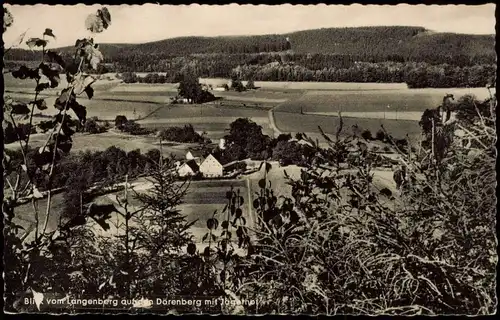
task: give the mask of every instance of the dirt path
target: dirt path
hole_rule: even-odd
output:
[[[275,138],[282,134],[283,132],[279,130],[280,129],[276,126],[274,114],[273,109],[275,108],[268,110],[269,124],[273,132]]]

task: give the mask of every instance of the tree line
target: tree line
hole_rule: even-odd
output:
[[[134,72],[127,71],[121,76],[125,83],[141,82],[146,83],[174,83],[180,80],[185,63],[190,64],[200,77],[215,78],[219,77],[230,78],[237,74],[241,80],[270,81],[340,82],[362,82],[407,83],[410,88],[417,88],[474,87],[484,87],[496,75],[496,64],[480,64],[460,66],[453,64],[444,64],[434,65],[423,62],[368,62],[354,61],[351,56],[346,63],[339,63],[331,62],[324,64],[314,62],[301,64],[288,60],[287,55],[283,55],[273,60],[259,61],[255,64],[247,60],[238,65],[235,61],[232,65],[224,60],[205,61],[205,58],[182,58],[184,63],[165,63],[152,73],[142,77],[137,76]],[[147,67],[143,69],[134,67],[126,68],[126,70],[140,70],[146,72],[150,72],[156,68]],[[154,73],[159,71],[166,72],[161,75]],[[269,62],[264,64],[260,62]]]

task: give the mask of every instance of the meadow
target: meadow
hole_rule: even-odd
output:
[[[191,229],[195,241],[200,243],[203,236],[207,231],[206,222],[211,217],[216,209],[218,213],[216,216],[220,223],[226,216],[227,213],[223,215],[221,212],[227,203],[226,194],[232,186],[235,191],[240,190],[240,194],[244,200],[242,207],[243,215],[247,221],[247,225],[253,221],[250,216],[248,203],[248,194],[245,180],[206,180],[202,181],[192,181],[189,186],[187,193],[182,204],[177,208],[186,218],[187,222],[196,221]],[[36,224],[34,211],[31,203],[27,203],[16,208],[16,221],[27,230],[31,230]],[[52,209],[47,228],[49,232],[57,228],[62,211],[64,207],[63,193],[55,195],[52,199]],[[111,193],[100,197],[95,201],[100,204],[116,204],[116,197],[117,193]],[[44,222],[47,203],[47,199],[41,199],[38,203],[40,212],[39,219],[39,226],[42,227]],[[140,207],[140,202],[132,196],[128,200],[132,207]],[[121,219],[118,214],[114,214],[110,221],[111,226]],[[109,232],[114,232],[112,227]]]
[[[299,132],[312,133],[320,133],[319,126],[326,134],[334,135],[338,129],[340,122],[340,118],[332,116],[305,114],[301,115],[296,113],[284,112],[274,112],[275,121],[276,125],[280,131],[295,133]],[[400,139],[404,138],[407,134],[411,137],[416,137],[420,135],[421,131],[417,121],[385,119],[377,119],[348,117],[343,117],[344,126],[342,134],[351,134],[353,126],[357,126],[361,130],[370,130],[373,135],[381,129],[381,125],[395,138]]]
[[[465,94],[472,94],[479,98],[488,98],[488,91],[484,88],[414,89],[408,89],[404,83],[335,83],[313,82],[254,82],[259,89],[239,93],[232,91],[214,91],[215,96],[223,99],[202,105],[171,105],[171,98],[176,95],[177,84],[125,84],[115,80],[99,80],[94,86],[96,90],[95,98],[89,100],[83,95],[79,102],[87,107],[88,118],[95,116],[102,120],[113,121],[117,115],[124,115],[129,119],[137,119],[142,126],[155,129],[192,124],[199,133],[206,132],[209,138],[218,139],[226,135],[230,123],[238,118],[249,118],[261,125],[265,134],[273,135],[267,110],[274,108],[274,115],[277,128],[283,132],[304,132],[317,136],[319,125],[329,134],[335,133],[339,120],[336,116],[342,111],[345,122],[345,132],[354,125],[375,132],[379,131],[381,123],[394,137],[401,138],[408,134],[416,137],[420,132],[418,121],[423,110],[441,105],[444,94],[454,94],[456,99]],[[16,91],[19,87],[30,88],[30,82],[16,79],[6,74],[6,88],[10,91]],[[230,83],[230,79],[209,79],[201,78],[199,82],[216,86]],[[57,90],[51,89],[43,94],[50,106],[55,99]],[[6,93],[14,97],[27,101],[32,98],[32,94],[14,93]],[[103,136],[107,141],[103,140],[102,145],[110,145],[114,140]],[[54,114],[56,110],[50,108],[43,113]]]
[[[466,94],[473,94],[478,98],[483,99],[488,97],[488,91],[484,88],[451,88],[449,89],[410,89],[378,91],[372,90],[346,91],[309,91],[297,99],[291,100],[278,106],[275,110],[284,112],[307,113],[336,114],[340,111],[347,112],[376,112],[380,111],[401,112],[422,112],[427,109],[434,108],[440,105],[445,94],[453,94],[456,99]]]
[[[402,89],[406,89],[408,86],[404,83],[371,83],[339,82],[298,82],[276,81],[254,81],[255,86],[264,89],[287,90],[379,90]],[[225,84],[230,84],[230,80],[222,78],[200,78],[200,83],[214,86],[221,86]],[[242,81],[245,86],[248,81]]]

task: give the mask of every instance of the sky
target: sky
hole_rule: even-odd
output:
[[[450,32],[474,34],[495,34],[495,4],[477,5],[479,6],[459,5],[413,5],[401,4],[396,6],[380,5],[278,5],[274,6],[262,5],[239,5],[235,4],[218,6],[212,5],[155,5],[157,4],[107,6],[111,16],[111,27],[94,37],[97,43],[139,43],[183,36],[254,35],[263,34],[277,34],[309,29],[338,27],[381,26],[403,25],[408,26],[420,26],[438,32]],[[16,44],[21,34],[26,31],[26,38],[40,36],[46,28],[52,28],[57,40],[51,40],[49,47],[56,47],[74,45],[75,39],[91,36],[85,28],[85,20],[88,15],[96,12],[100,5],[86,6],[82,4],[69,6],[36,4],[31,6],[15,5],[5,5],[13,15],[14,23],[3,35],[6,47]],[[22,43],[21,48],[27,47]]]

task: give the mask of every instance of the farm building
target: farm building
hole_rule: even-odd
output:
[[[179,176],[183,177],[188,176],[192,176],[196,174],[199,170],[199,167],[195,160],[187,160],[187,161],[180,165],[179,166],[177,170],[179,175]]]
[[[226,86],[219,86],[217,87],[216,87],[212,90],[215,91],[228,91],[228,87]]]
[[[204,160],[202,151],[196,150],[188,150],[188,152],[186,154],[186,160],[195,160],[195,161],[199,167],[201,164]]]
[[[222,150],[224,150],[226,146],[226,140],[223,138],[221,138],[219,142],[219,148]]]
[[[224,169],[222,164],[211,154],[201,163],[201,164],[199,169],[203,176],[206,177],[222,177],[223,175]]]

